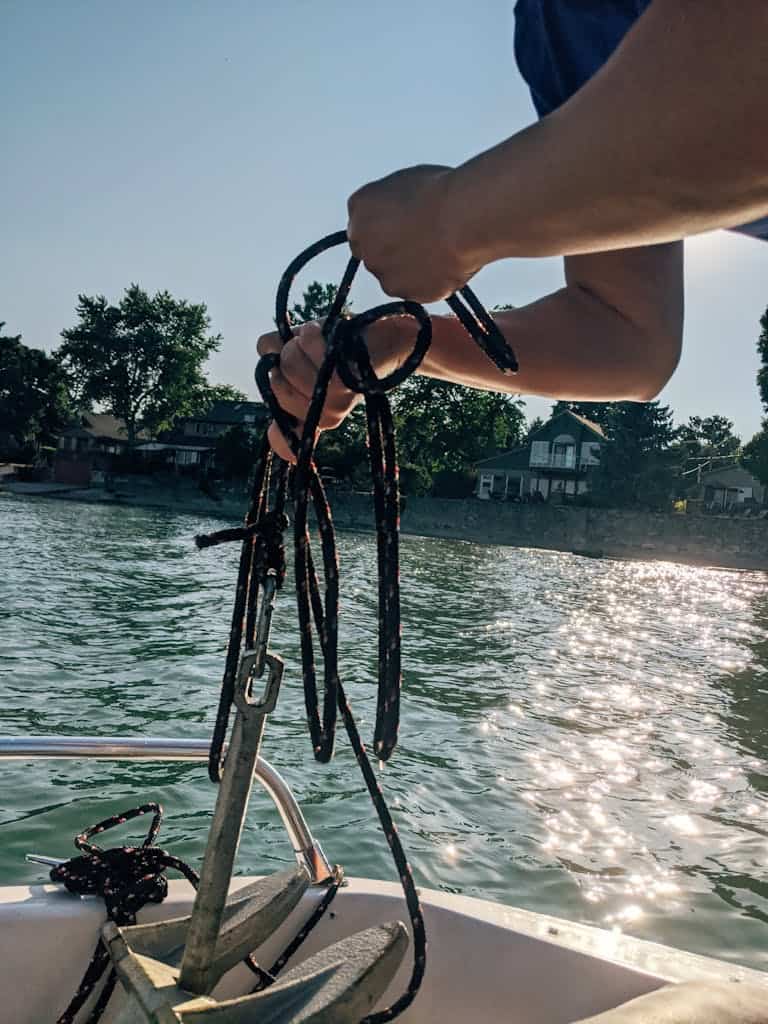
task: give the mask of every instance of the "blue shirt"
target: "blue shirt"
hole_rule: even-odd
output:
[[[652,0],[517,0],[515,7],[515,56],[520,71],[529,86],[536,111],[541,118],[563,104],[606,62],[633,24],[650,4]],[[768,241],[768,216],[732,230]]]

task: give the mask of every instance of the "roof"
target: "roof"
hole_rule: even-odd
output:
[[[258,420],[267,417],[268,411],[264,403],[255,401],[216,400],[205,415],[191,416],[187,419],[229,425],[242,424],[246,422],[246,417],[254,417]]]
[[[170,443],[154,441],[145,443],[136,446],[136,450],[150,452],[184,449],[193,451],[204,452],[210,451],[213,446],[202,444],[192,441],[187,442],[181,441]]]
[[[78,415],[79,422],[61,432],[67,436],[92,437],[127,442],[127,431],[124,420],[107,413],[99,413],[85,412]],[[145,431],[139,431],[136,438],[144,438],[149,437]]]
[[[567,413],[578,421],[584,426],[602,438],[607,439],[603,429],[599,424],[570,410],[566,410]]]
[[[538,429],[531,434],[531,438],[535,438],[538,434],[546,429],[550,428],[552,424],[563,417],[567,417],[577,422],[582,426],[594,434],[602,441],[606,441],[607,439],[603,429],[596,423],[570,410],[565,410],[552,417]]]
[[[520,470],[528,468],[529,462],[529,448],[526,446],[517,448],[480,461],[475,464],[477,469],[488,470]]]
[[[217,441],[217,437],[201,437],[183,434],[182,430],[174,429],[174,430],[161,432],[158,436],[157,441],[164,448],[177,448],[204,449],[215,448]],[[146,449],[148,446],[141,446]]]
[[[734,466],[711,471],[707,473],[702,473],[701,482],[706,486],[724,489],[738,487],[748,487],[757,488],[761,486],[758,480],[742,466]]]

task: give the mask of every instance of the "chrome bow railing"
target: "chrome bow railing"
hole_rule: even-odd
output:
[[[202,739],[138,738],[75,736],[0,736],[0,760],[77,759],[165,761],[208,761],[210,741]],[[332,869],[319,844],[315,839],[288,784],[274,767],[260,756],[257,760],[254,776],[271,798],[280,815],[298,863],[307,869],[314,884],[321,883],[332,874]]]

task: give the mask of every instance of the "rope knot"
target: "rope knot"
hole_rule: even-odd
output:
[[[277,577],[279,587],[284,580],[286,571],[284,532],[289,524],[289,519],[285,512],[277,509],[272,509],[262,514],[257,524],[257,532],[261,542],[257,555],[256,569],[261,582],[269,570],[273,570]]]
[[[51,882],[64,885],[68,891],[78,895],[97,895],[104,899],[109,918],[119,924],[135,924],[135,915],[147,902],[161,903],[167,894],[167,881],[163,871],[177,861],[161,849],[153,845],[158,833],[162,817],[162,807],[155,803],[149,803],[106,819],[93,826],[75,838],[75,845],[81,854],[53,868],[50,873]],[[143,844],[139,847],[127,846],[104,849],[87,841],[92,837],[142,815],[151,813],[153,817]]]
[[[109,918],[119,925],[132,924],[138,911],[148,903],[161,903],[167,895],[168,887],[164,871],[167,865],[165,852],[155,847],[122,847],[92,852],[75,857],[53,868],[50,873],[51,880],[64,885],[69,892],[79,895],[96,895],[104,900]]]

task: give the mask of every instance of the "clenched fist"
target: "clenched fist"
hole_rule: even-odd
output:
[[[430,302],[444,298],[464,285],[479,268],[467,266],[450,239],[450,222],[447,212],[451,167],[423,165],[402,170],[364,186],[353,194],[348,201],[349,220],[348,235],[352,251],[379,281],[383,290],[391,296],[422,302]]]

